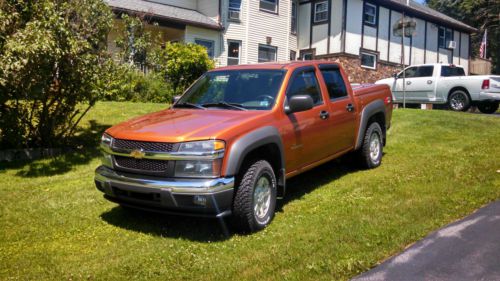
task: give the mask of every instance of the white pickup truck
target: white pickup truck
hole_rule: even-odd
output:
[[[483,75],[481,76],[466,76],[464,70],[461,66],[449,64],[423,64],[410,66],[405,69],[405,78],[403,79],[403,71],[394,75],[394,77],[377,81],[376,84],[388,84],[392,91],[393,97],[395,103],[403,103],[403,80],[405,84],[405,99],[407,103],[417,103],[448,104],[450,109],[457,111],[467,111],[471,105],[476,105],[481,112],[490,114],[495,112],[499,109],[500,95],[500,76]]]

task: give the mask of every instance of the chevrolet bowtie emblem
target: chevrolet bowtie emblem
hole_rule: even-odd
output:
[[[145,152],[141,149],[137,149],[139,150],[133,150],[130,154],[130,156],[137,159],[141,159],[145,156]]]

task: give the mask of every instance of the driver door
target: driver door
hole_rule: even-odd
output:
[[[283,139],[286,152],[287,162],[287,170],[291,172],[306,166],[322,159],[328,156],[330,149],[329,142],[325,141],[328,135],[330,125],[329,120],[329,108],[322,96],[318,79],[318,74],[316,70],[313,66],[307,66],[296,69],[290,78],[286,92],[287,99],[295,95],[309,95],[313,99],[314,107],[310,110],[289,114],[285,116],[284,124],[280,128],[283,135]]]

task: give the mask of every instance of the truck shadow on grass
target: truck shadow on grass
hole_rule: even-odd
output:
[[[235,233],[231,225],[230,217],[223,220],[167,215],[129,209],[117,206],[112,209],[102,214],[101,218],[108,223],[121,228],[127,230],[159,236],[171,238],[179,238],[202,242],[210,242],[223,241],[232,237]],[[353,165],[348,157],[344,157],[339,160],[335,160],[324,164],[312,170],[291,179],[287,184],[287,193],[284,199],[277,201],[276,212],[283,212],[283,206],[295,200],[299,200],[305,195],[322,186],[347,174],[360,170]]]
[[[28,160],[18,160],[11,162],[0,162],[0,174],[4,171],[10,169],[20,169],[16,174],[16,176],[31,178],[46,176],[51,176],[63,174],[70,171],[76,166],[88,164],[93,159],[100,155],[98,148],[100,137],[106,128],[110,126],[106,124],[98,124],[95,120],[91,120],[88,127],[79,129],[74,136],[67,140],[66,146],[62,149],[63,153],[59,155],[51,157],[45,157],[40,159]]]

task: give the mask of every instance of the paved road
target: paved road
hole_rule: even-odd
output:
[[[395,256],[369,271],[362,274],[352,280],[396,280],[400,281],[411,280],[500,280],[500,200],[480,209],[473,214],[461,220],[451,224],[433,233],[410,247],[400,254]]]

